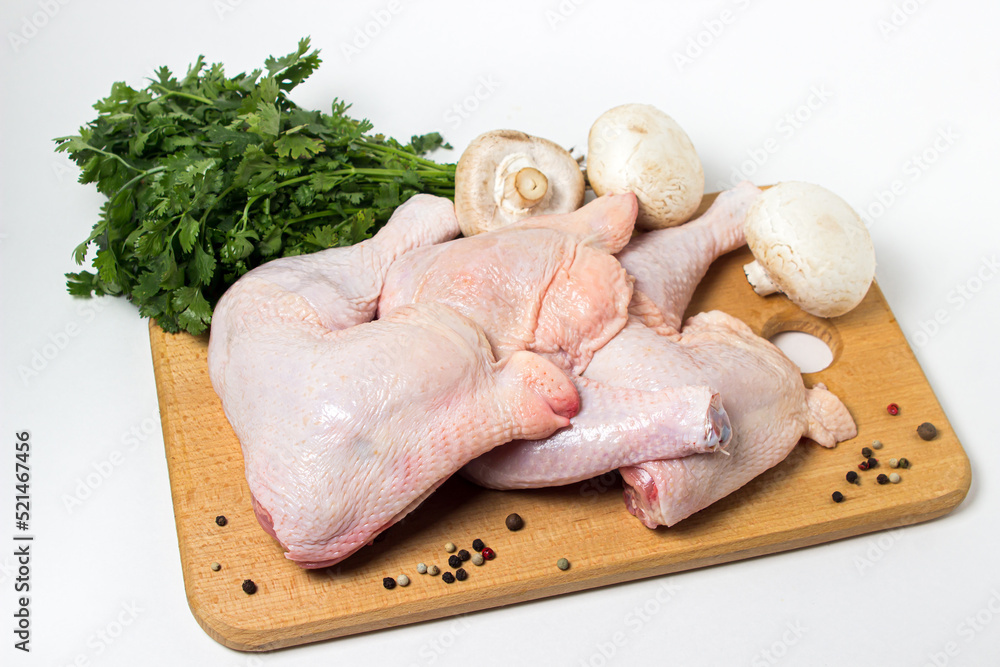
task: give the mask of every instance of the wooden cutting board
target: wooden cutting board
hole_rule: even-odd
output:
[[[723,500],[669,529],[648,530],[624,509],[620,479],[613,473],[571,486],[543,490],[499,492],[479,488],[457,477],[447,481],[433,496],[376,542],[333,568],[307,572],[284,558],[281,547],[259,527],[252,512],[239,444],[210,385],[206,366],[207,336],[170,335],[151,324],[150,337],[185,585],[191,610],[204,631],[222,644],[238,650],[267,650],[447,616],[772,553],[931,519],[947,513],[963,501],[971,481],[970,463],[876,284],[859,307],[838,319],[822,320],[804,313],[779,294],[763,299],[752,292],[740,267],[753,258],[745,247],[718,260],[702,283],[688,314],[716,308],[737,316],[766,338],[787,330],[806,331],[826,341],[834,356],[828,369],[804,376],[807,387],[821,381],[845,402],[858,424],[859,436],[829,451],[804,440],[785,461]],[[451,584],[415,571],[418,561],[447,569],[446,541],[470,550],[474,538],[481,538],[498,556],[479,568],[467,562],[468,580]],[[879,469],[863,473],[860,487],[847,483],[844,475],[861,461],[860,449],[878,438],[884,443]],[[877,485],[875,475],[890,472],[888,460],[903,456],[913,462],[898,484]],[[406,573],[413,583],[385,591],[381,579]],[[916,426],[931,421],[940,434],[930,442],[918,438]],[[510,533],[503,521],[513,511],[525,519],[524,529]],[[240,587],[245,578],[254,580],[258,592],[249,596]],[[564,556],[573,564],[568,571],[557,570],[556,561]],[[841,491],[847,499],[838,505],[831,500],[832,491]],[[889,402],[900,406],[897,417],[886,413]],[[216,525],[217,514],[229,519],[225,526]]]

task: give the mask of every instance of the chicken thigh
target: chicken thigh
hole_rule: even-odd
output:
[[[498,360],[480,326],[444,303],[420,303],[403,306],[372,322],[386,272],[394,260],[416,247],[448,240],[458,232],[453,209],[449,201],[418,195],[397,210],[387,225],[373,238],[358,245],[272,261],[245,275],[226,292],[215,310],[208,354],[210,378],[244,451],[246,476],[259,522],[287,550],[286,556],[305,567],[320,567],[341,561],[420,503],[435,488],[470,459],[514,438],[541,438],[568,424],[578,408],[578,393],[562,371],[537,354],[518,350]]]
[[[697,454],[666,460],[655,460],[619,469],[626,485],[625,498],[628,509],[649,527],[674,524],[732,492],[783,460],[804,435],[827,448],[856,435],[856,426],[845,406],[821,384],[806,390],[798,368],[776,346],[756,335],[741,321],[717,310],[691,317],[680,332],[659,332],[634,320],[592,359],[586,376],[636,389],[654,390],[691,384],[708,384],[722,395],[733,428],[733,438],[727,449],[728,456]]]

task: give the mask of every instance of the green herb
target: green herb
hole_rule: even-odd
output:
[[[202,333],[209,325],[214,305],[228,286],[249,270],[270,259],[354,244],[377,232],[397,206],[418,192],[454,197],[454,164],[438,164],[420,156],[439,147],[450,148],[437,133],[413,137],[407,145],[370,132],[372,123],[347,116],[348,104],[334,98],[330,114],[298,108],[287,95],[319,66],[318,50],[309,51],[308,37],[287,57],[266,59],[265,68],[227,78],[221,64],[207,66],[200,56],[180,81],[164,66],[146,89],[136,90],[122,82],[114,83],[110,96],[93,105],[100,115],[75,135],[56,139],[57,151],[64,151],[81,167],[80,183],[93,183],[108,198],[89,237],[74,250],[75,261],[82,265],[92,243],[96,248],[91,271],[66,274],[71,295],[124,295],[137,305],[142,316],[155,318],[164,331]]]

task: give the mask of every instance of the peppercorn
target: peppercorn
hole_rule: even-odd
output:
[[[842,493],[838,491],[836,491],[832,493],[832,498],[835,503],[839,503],[843,501],[844,497]]]
[[[391,577],[384,577],[382,581],[383,587],[388,590],[391,590],[395,588],[397,584],[395,579]]]
[[[448,565],[453,568],[461,567],[462,562],[463,562],[461,558],[457,555],[451,555],[448,560]]]
[[[522,518],[519,514],[515,513],[511,513],[506,517],[505,524],[507,528],[511,531],[516,531],[520,530],[524,526],[524,522]]]
[[[868,447],[864,447],[861,451],[863,457],[868,458],[872,457],[873,453],[872,449]]]
[[[900,409],[898,405],[894,403],[890,403],[886,409],[889,415],[895,416],[899,414]]]
[[[457,555],[462,562],[468,561],[470,557],[470,552],[465,549],[458,551]]]
[[[473,541],[472,546],[474,550],[478,552],[482,550],[485,546],[482,540],[477,538]]]
[[[925,422],[918,425],[917,432],[919,437],[926,441],[934,439],[937,434],[937,429],[931,422]]]
[[[889,464],[890,468],[897,468],[899,465],[899,460],[895,458],[891,458],[893,459],[890,459]]]
[[[899,483],[901,480],[901,476],[897,473],[891,473],[889,476],[889,481],[892,483]]]
[[[221,570],[221,564],[217,562],[214,562],[210,564],[210,566],[211,570],[216,572]]]
[[[443,581],[448,584],[454,583],[455,577],[451,572],[445,572],[442,576]]]
[[[228,522],[227,518],[223,515],[218,515],[215,519],[216,524],[221,527],[226,526]]]
[[[467,571],[463,568],[458,568],[455,573],[455,578],[459,581],[465,581],[468,577]]]
[[[484,547],[482,554],[485,560],[492,560],[496,557],[496,553],[492,548],[488,547]]]
[[[866,460],[868,464],[869,469],[877,467],[879,463],[877,459],[873,457],[868,457]]]
[[[556,564],[559,569],[564,571],[569,569],[570,564],[567,558],[563,558],[558,559]]]
[[[417,564],[416,569],[419,574],[425,574],[429,571],[427,565],[421,562]]]
[[[404,587],[409,586],[410,580],[408,576],[404,574],[400,574],[396,579],[396,583],[397,582],[399,586]]]
[[[859,463],[858,468],[862,470],[868,470],[869,468],[869,464],[867,459]]]
[[[436,576],[440,573],[440,569],[436,565],[432,565],[428,567],[427,572],[430,576]]]
[[[247,579],[242,582],[242,590],[248,595],[252,595],[257,592],[257,586],[251,579]]]
[[[910,467],[910,463],[908,459],[906,458],[900,458],[898,463],[900,468],[908,468]]]
[[[882,485],[889,483],[889,478],[887,475],[883,474],[879,474],[876,479],[879,484]]]
[[[848,472],[846,476],[846,480],[850,483],[855,484],[859,483],[859,475],[853,470]]]
[[[444,546],[445,551],[448,553],[453,553],[455,552],[457,548],[455,544],[451,542],[447,542]]]
[[[882,448],[884,444],[879,440],[877,439],[872,441],[872,448],[878,450]]]
[[[476,553],[472,555],[471,560],[474,565],[479,566],[483,565],[485,561],[484,556],[480,553]]]

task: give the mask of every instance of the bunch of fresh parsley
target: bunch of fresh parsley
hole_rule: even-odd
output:
[[[96,246],[92,271],[66,274],[69,293],[79,296],[124,295],[137,305],[142,316],[153,317],[166,332],[203,333],[209,325],[213,307],[226,288],[247,271],[274,257],[296,255],[360,242],[381,227],[398,204],[421,192],[453,197],[455,167],[420,157],[429,151],[446,146],[438,133],[412,137],[408,145],[370,132],[372,124],[346,116],[349,105],[335,98],[330,114],[300,109],[287,95],[322,62],[305,37],[291,55],[266,60],[265,69],[227,78],[220,63],[207,67],[200,56],[180,81],[164,66],[146,88],[138,91],[121,82],[114,83],[110,96],[95,104],[99,117],[79,130],[79,135],[57,138],[57,151],[66,151],[81,169],[80,183],[93,183],[108,198],[89,237],[73,252],[76,263],[82,264],[92,243]]]

